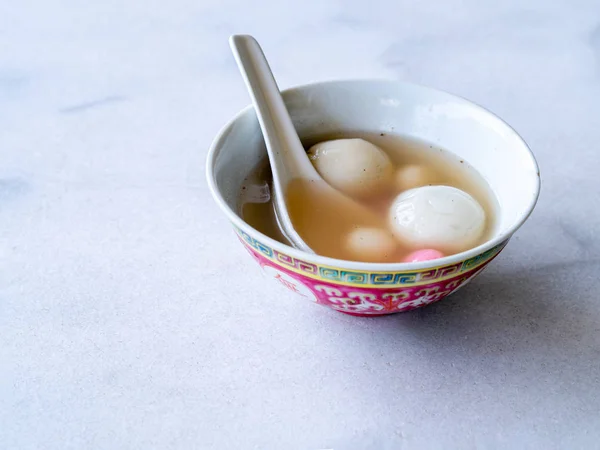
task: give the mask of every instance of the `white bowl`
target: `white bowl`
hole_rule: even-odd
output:
[[[379,315],[404,311],[439,300],[463,286],[482,270],[502,249],[516,230],[526,221],[535,206],[540,190],[540,175],[534,156],[522,138],[506,123],[485,109],[466,100],[438,90],[401,82],[377,80],[322,82],[284,90],[283,96],[297,131],[302,139],[326,133],[366,131],[398,134],[431,142],[457,155],[476,169],[487,180],[499,203],[495,231],[488,241],[473,249],[437,260],[415,263],[367,263],[339,260],[306,253],[271,239],[245,223],[238,211],[238,199],[243,180],[266,155],[263,138],[253,108],[249,106],[236,115],[221,131],[212,144],[207,161],[207,178],[213,197],[233,225],[242,242],[267,273],[292,290],[316,302],[346,313],[362,315]]]

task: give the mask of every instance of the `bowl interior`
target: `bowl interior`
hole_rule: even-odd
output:
[[[507,237],[515,231],[531,212],[539,194],[539,172],[534,158],[527,146],[514,130],[494,115],[473,103],[447,93],[424,87],[392,81],[372,81],[363,80],[319,83],[291,89],[283,92],[286,104],[299,135],[304,140],[323,133],[362,131],[376,131],[400,134],[431,142],[457,155],[473,166],[486,180],[497,197],[499,208],[495,233],[489,241]],[[221,199],[232,212],[238,214],[238,198],[242,181],[266,154],[266,149],[253,108],[248,107],[226,126],[215,141],[209,158],[207,171],[216,192],[217,200]]]

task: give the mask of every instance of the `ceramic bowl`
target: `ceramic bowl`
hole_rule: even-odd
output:
[[[318,83],[296,87],[283,92],[286,104],[300,137],[306,139],[325,133],[363,131],[401,134],[431,142],[454,153],[471,165],[487,180],[498,200],[499,207],[496,230],[488,241],[471,250],[437,260],[415,263],[367,263],[339,260],[306,253],[276,241],[252,228],[240,217],[238,201],[242,181],[267,154],[254,109],[249,106],[236,115],[216,137],[208,154],[207,177],[212,195],[222,211],[232,224],[241,242],[267,275],[301,297],[348,314],[374,316],[406,311],[438,301],[463,287],[483,270],[500,252],[531,213],[539,196],[540,182],[538,167],[530,150],[523,140],[510,126],[488,111],[462,98],[437,90],[401,82],[377,80],[355,80]]]

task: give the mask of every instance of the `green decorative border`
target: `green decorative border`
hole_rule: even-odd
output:
[[[473,269],[484,264],[497,255],[507,244],[508,240],[470,259],[450,265],[413,272],[363,272],[353,271],[327,266],[317,265],[306,261],[300,260],[279,252],[262,243],[235,226],[236,232],[244,244],[256,251],[264,257],[294,272],[313,278],[335,283],[355,286],[372,287],[425,284],[442,280]]]

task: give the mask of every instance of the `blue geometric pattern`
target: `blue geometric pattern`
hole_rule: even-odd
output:
[[[331,267],[317,266],[312,263],[296,259],[272,249],[236,227],[236,231],[242,237],[243,241],[266,257],[284,266],[292,268],[308,275],[317,276],[333,282],[343,282],[355,285],[366,285],[389,286],[408,285],[428,281],[432,281],[467,271],[490,259],[499,253],[508,241],[502,243],[483,253],[461,263],[439,268],[431,269],[421,272],[384,272],[380,273],[348,271]]]

